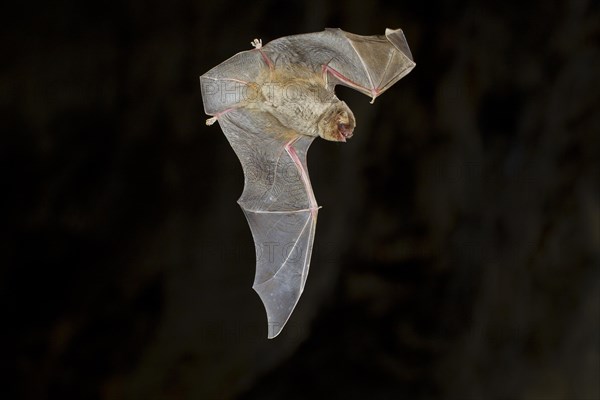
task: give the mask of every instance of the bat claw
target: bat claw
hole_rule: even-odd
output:
[[[217,120],[217,117],[212,117],[206,120],[206,125],[209,126],[213,125]]]
[[[260,39],[254,39],[251,43],[251,45],[256,49],[254,50],[259,50],[264,61],[268,66],[270,70],[274,70],[274,66],[270,59],[266,56],[262,50],[262,40]]]
[[[260,39],[254,39],[251,43],[252,46],[257,49],[261,49],[262,47],[262,40]]]

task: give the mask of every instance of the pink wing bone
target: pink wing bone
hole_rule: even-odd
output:
[[[243,102],[239,101],[243,96],[242,92],[237,92],[238,88],[229,88],[217,85],[228,83],[245,87],[250,87],[264,64],[271,70],[275,69],[273,63],[267,56],[262,49],[262,40],[256,39],[251,42],[254,49],[246,51],[240,52],[205,74],[200,78],[204,96],[209,100],[216,96],[221,98],[210,102],[211,106],[207,107],[207,102],[205,98],[205,112],[213,117],[207,119],[206,124],[211,125],[215,123],[221,116],[231,111],[244,106]],[[212,76],[212,72],[227,68],[232,69],[235,73],[241,64],[245,65],[244,74],[248,80],[231,77],[232,73],[226,73],[227,77],[222,73],[217,73]],[[228,101],[225,97],[229,94],[238,96],[238,100],[233,102]],[[252,55],[259,54],[258,60]]]
[[[254,39],[251,43],[251,44],[255,49],[250,51],[259,51],[261,55],[264,62],[266,63],[270,70],[274,70],[274,66],[270,59],[267,56],[262,49],[262,40],[260,39]]]
[[[376,97],[381,94],[381,90],[377,87],[369,88],[363,86],[351,80],[333,68],[328,65],[323,65],[322,68],[323,77],[327,86],[327,73],[330,73],[346,85],[359,91],[369,95],[372,97],[371,104],[374,103]]]
[[[243,105],[236,105],[238,106],[231,107],[218,112],[211,117],[206,120],[206,125],[209,126],[213,125],[219,118],[221,116],[226,113],[231,111],[242,106]],[[209,77],[206,78],[209,79],[216,81],[226,81],[238,83],[242,85],[246,86],[250,83],[249,82],[238,79],[232,78],[222,78],[218,79]]]
[[[347,55],[351,58],[333,56],[321,64],[322,75],[327,86],[328,78],[332,78],[337,82],[331,82],[334,84],[339,83],[354,89],[371,97],[371,103],[392,85],[408,73],[415,65],[402,30],[396,30],[386,29],[385,36],[360,36],[345,32],[339,30],[326,30],[324,34],[334,35],[341,38],[340,49],[333,48],[333,52],[339,51],[342,55]]]
[[[321,208],[317,204],[307,172],[304,168],[300,160],[294,147],[293,146],[298,139],[299,138],[295,138],[291,140],[284,146],[285,150],[293,161],[299,174],[308,195],[309,204],[310,210],[314,218],[316,218],[318,209]]]
[[[209,117],[206,121],[206,125],[209,126],[213,125],[219,118],[220,116],[237,108],[239,107],[231,107],[215,114],[215,115],[210,118]]]

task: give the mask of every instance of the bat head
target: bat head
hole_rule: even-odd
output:
[[[323,114],[318,123],[318,135],[324,139],[331,141],[339,141],[344,142],[352,136],[355,125],[355,119],[352,112],[345,102],[341,101],[337,101],[330,106]]]

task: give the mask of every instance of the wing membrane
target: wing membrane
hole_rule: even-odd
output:
[[[328,74],[331,87],[340,84],[353,88],[373,98],[377,97],[414,68],[415,64],[403,33],[401,29],[393,30],[387,29],[385,35],[369,36],[360,36],[337,29],[328,29],[322,32],[290,36],[275,40],[267,44],[264,48],[264,52],[274,61],[275,65],[299,64],[311,69],[316,73],[320,72],[325,68]]]
[[[260,297],[266,309],[269,326],[268,338],[275,337],[283,328],[299,300],[308,274],[316,225],[317,211],[306,169],[306,153],[314,138],[286,131],[270,114],[240,108],[224,114],[218,119],[222,129],[241,162],[245,177],[244,190],[238,202],[243,210],[253,235],[256,249],[256,273],[253,287]]]

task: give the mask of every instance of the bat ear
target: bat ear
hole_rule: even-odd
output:
[[[391,30],[393,29],[386,28],[385,33],[386,38],[400,51],[405,55],[412,61],[414,62],[414,60],[405,37],[401,29]]]

